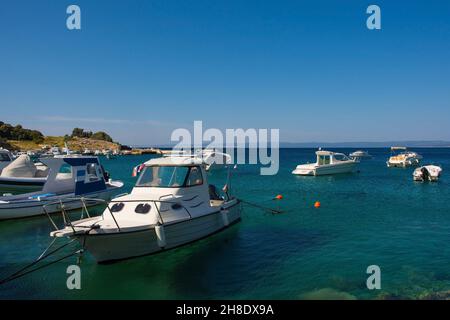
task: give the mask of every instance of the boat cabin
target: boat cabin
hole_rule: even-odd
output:
[[[47,180],[42,189],[43,193],[65,193],[74,192],[75,196],[106,190],[106,183],[109,178],[107,174],[101,166],[97,157],[86,157],[58,157],[41,159],[42,163],[49,168],[49,172]]]
[[[103,215],[105,220],[110,222],[109,227],[114,229],[117,221],[121,228],[129,226],[152,224],[162,224],[190,219],[219,211],[224,203],[232,199],[225,188],[224,194],[220,195],[215,186],[209,184],[207,178],[206,163],[194,155],[178,155],[180,156],[163,157],[152,159],[146,162],[131,193],[113,199],[110,203],[111,214],[106,210]]]
[[[346,154],[341,153],[337,153],[329,151],[321,151],[321,150],[316,152],[317,159],[316,164],[318,166],[334,164],[338,162],[352,160],[345,155]]]
[[[215,186],[208,184],[206,168],[208,164],[203,160],[193,155],[165,157],[152,159],[145,163],[145,166],[141,173],[131,194],[138,195],[152,195],[157,200],[175,200],[179,198],[191,203],[195,198],[195,204],[191,209],[200,208],[204,205],[213,206],[220,205],[224,201],[222,196],[219,195]]]

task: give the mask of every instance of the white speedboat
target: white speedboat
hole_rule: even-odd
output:
[[[292,173],[298,175],[310,175],[314,176],[336,174],[343,173],[353,172],[359,162],[358,158],[353,159],[346,156],[345,154],[332,152],[330,151],[320,150],[316,152],[317,159],[315,163],[299,165],[296,168]]]
[[[46,182],[48,173],[48,168],[42,164],[35,164],[27,154],[22,154],[3,169],[0,174],[0,195],[6,192],[14,192],[12,193],[25,192],[35,190],[41,190]]]
[[[0,148],[0,172],[14,160],[14,157],[10,151],[6,149]]]
[[[414,181],[428,181],[433,182],[438,181],[442,172],[442,168],[438,166],[434,165],[427,165],[415,169],[413,173],[413,177]]]
[[[416,166],[420,164],[420,160],[422,159],[422,156],[415,152],[409,151],[408,151],[406,147],[391,147],[391,152],[392,154],[390,158],[388,159],[387,164],[388,167],[403,167]]]
[[[154,158],[147,162],[130,194],[118,197],[110,201],[102,216],[84,219],[72,222],[62,229],[51,232],[51,237],[67,237],[77,239],[95,258],[99,262],[118,260],[155,253],[180,246],[213,234],[227,227],[240,220],[241,212],[240,201],[230,195],[228,189],[230,174],[228,174],[223,196],[218,195],[217,190],[214,186],[208,184],[206,170],[206,163],[193,155]]]
[[[44,165],[49,168],[49,173],[47,179],[41,191],[9,196],[0,197],[0,220],[19,218],[41,215],[47,213],[59,212],[62,205],[65,210],[72,210],[81,208],[85,205],[94,205],[89,201],[84,203],[77,198],[83,197],[89,200],[91,198],[110,199],[112,194],[122,187],[123,183],[119,181],[111,181],[96,157],[67,157],[60,157],[41,159]]]
[[[367,152],[369,151],[358,150],[349,154],[350,157],[353,158],[363,159],[364,158],[368,159],[373,157]]]

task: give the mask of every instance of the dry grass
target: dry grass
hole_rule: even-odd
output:
[[[82,151],[87,148],[93,151],[106,149],[115,150],[119,150],[119,145],[117,144],[105,141],[75,137],[67,142],[69,149],[75,151]],[[9,140],[8,142],[15,148],[22,151],[37,150],[41,150],[43,146],[50,146],[48,147],[56,146],[62,148],[64,147],[64,137],[54,136],[46,136],[43,142],[38,144],[32,141],[25,141]]]

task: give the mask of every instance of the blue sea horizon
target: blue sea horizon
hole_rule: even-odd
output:
[[[294,176],[290,173],[298,164],[315,161],[314,148],[280,148],[280,170],[276,176],[260,176],[258,165],[239,165],[233,175],[232,191],[241,199],[282,210],[282,214],[272,215],[250,206],[245,206],[241,222],[216,235],[183,247],[158,254],[99,266],[87,252],[81,263],[82,276],[82,290],[68,290],[66,286],[66,269],[75,259],[64,261],[6,284],[0,287],[0,299],[39,299],[46,298],[69,299],[288,299],[382,299],[399,298],[408,299],[446,297],[450,288],[450,249],[447,245],[450,239],[450,180],[447,175],[450,164],[450,148],[413,148],[424,157],[423,164],[434,163],[443,166],[443,176],[438,183],[417,183],[412,180],[412,168],[386,168],[386,161],[390,154],[389,148],[370,148],[373,159],[361,161],[358,172],[333,176],[313,177]],[[50,242],[51,225],[45,217],[0,222],[0,274],[2,278],[35,259]],[[131,175],[132,168],[154,155],[116,157],[110,160],[102,158],[102,162],[113,178],[125,181],[125,192],[130,191],[136,180]],[[367,275],[366,270],[369,265],[378,265],[381,270],[381,290],[368,290],[366,286]],[[224,176],[218,172],[207,177],[221,188]],[[338,152],[351,153],[355,148],[340,148]],[[271,200],[278,194],[284,195],[282,201]],[[321,202],[321,208],[313,207],[316,200]]]

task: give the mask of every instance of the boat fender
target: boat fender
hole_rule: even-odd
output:
[[[157,239],[158,246],[161,248],[164,248],[166,245],[166,240],[164,226],[162,225],[158,225],[156,226],[155,227],[155,231]]]
[[[229,224],[228,213],[229,211],[225,209],[221,209],[221,215],[224,226],[228,226]]]

